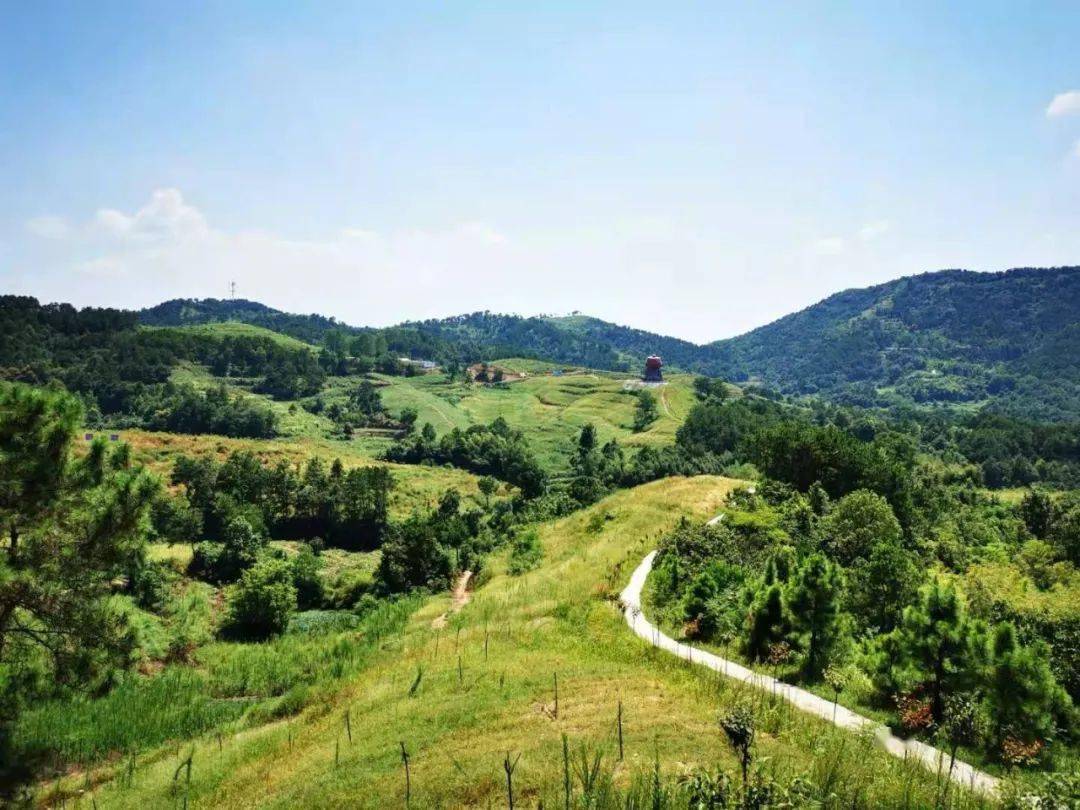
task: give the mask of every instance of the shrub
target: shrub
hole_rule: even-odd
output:
[[[228,610],[224,630],[231,637],[249,640],[262,640],[281,633],[288,625],[290,615],[295,611],[297,604],[297,592],[292,580],[292,570],[287,560],[264,558],[243,573],[238,584],[233,587],[228,597]]]
[[[292,580],[297,592],[297,606],[300,611],[309,610],[321,606],[324,600],[324,586],[320,571],[323,563],[310,546],[304,544],[296,556],[291,560]]]
[[[535,530],[531,529],[516,532],[512,542],[510,555],[507,568],[508,573],[515,576],[523,574],[537,567],[542,559],[543,551],[540,539]]]
[[[202,542],[195,546],[191,569],[193,574],[213,582],[225,583],[234,581],[246,570],[254,564],[267,543],[266,537],[257,532],[247,518],[238,516],[232,518],[224,528],[222,543]]]

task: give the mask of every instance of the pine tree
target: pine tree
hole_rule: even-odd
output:
[[[1028,742],[1037,741],[1044,742],[1053,738],[1057,727],[1068,727],[1076,722],[1076,714],[1070,698],[1063,688],[1056,682],[1048,664],[1048,650],[1042,641],[1025,647],[1018,644],[1014,628],[1009,624],[1001,624],[995,628],[991,644],[986,694],[987,713],[991,720],[998,745],[1009,736]]]
[[[842,635],[843,628],[840,618],[840,607],[843,590],[843,577],[839,567],[820,554],[814,554],[807,558],[798,570],[790,588],[788,602],[794,630],[802,636],[802,645],[805,650],[804,672],[807,677],[819,678],[829,661],[831,653]]]
[[[0,547],[0,732],[30,695],[20,691],[27,680],[2,678],[4,672],[23,665],[47,667],[35,683],[76,687],[98,683],[111,669],[126,665],[130,640],[124,623],[109,606],[112,579],[140,566],[144,551],[149,509],[160,488],[158,482],[130,462],[125,452],[110,451],[104,441],[96,441],[82,459],[74,459],[71,444],[82,415],[77,400],[66,394],[7,385],[0,390],[0,523],[6,531]]]
[[[775,644],[786,640],[792,629],[787,608],[784,601],[781,585],[775,584],[763,588],[752,603],[747,620],[747,635],[745,643],[745,652],[754,661],[764,660],[768,655],[771,647]]]
[[[936,580],[921,591],[919,602],[905,610],[899,627],[880,640],[879,647],[878,686],[894,696],[924,690],[928,694],[933,721],[940,723],[944,715],[945,698],[949,695],[968,690],[977,682],[977,664],[981,654],[980,643],[983,635],[978,626],[969,620],[964,604],[953,586]]]

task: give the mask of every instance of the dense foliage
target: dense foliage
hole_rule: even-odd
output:
[[[184,505],[180,511],[195,514],[195,523],[202,526],[201,536],[213,541],[226,538],[231,521],[241,517],[260,534],[293,539],[321,539],[329,545],[356,550],[377,548],[382,544],[388,523],[388,497],[393,484],[388,468],[381,466],[356,467],[346,470],[338,460],[328,468],[318,457],[313,457],[304,465],[293,466],[283,461],[273,466],[265,465],[251,452],[236,451],[221,464],[209,457],[178,456],[172,472],[171,483],[183,487]],[[175,512],[170,512],[169,519],[175,519]]]
[[[489,475],[517,486],[527,498],[542,494],[546,486],[546,475],[531,453],[522,431],[510,428],[504,419],[498,417],[489,425],[474,425],[464,430],[455,428],[438,439],[432,426],[428,423],[415,435],[397,444],[387,451],[388,460],[410,463],[446,463],[484,475]]]
[[[651,581],[653,603],[664,620],[676,624],[686,636],[709,640],[796,681],[825,686],[872,710],[886,710],[904,733],[951,738],[1007,765],[1032,764],[1067,769],[1075,759],[1078,689],[1075,676],[1080,576],[1070,558],[1068,541],[1052,545],[1037,538],[1070,535],[1074,502],[1033,494],[1021,505],[1007,508],[977,495],[969,484],[949,484],[913,469],[897,472],[919,505],[918,519],[904,527],[889,502],[895,483],[867,481],[836,499],[817,481],[804,488],[767,480],[759,492],[737,491],[719,522],[706,527],[684,523],[662,541]],[[1058,607],[1036,623],[1007,593],[985,594],[979,587],[993,566],[1012,571]],[[974,714],[964,719],[952,713],[967,704]],[[1042,569],[1043,581],[1034,580],[1032,563]]]
[[[720,375],[733,379],[759,378],[787,393],[821,393],[836,401],[866,406],[906,403],[975,403],[992,398],[991,409],[1026,419],[1075,420],[1080,409],[1080,303],[1080,267],[1046,270],[1020,269],[1002,273],[981,273],[952,270],[910,277],[873,287],[842,292],[808,308],[739,337],[708,346]]]

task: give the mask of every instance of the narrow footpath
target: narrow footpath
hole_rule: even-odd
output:
[[[814,715],[841,728],[856,732],[869,730],[880,745],[889,753],[901,759],[915,759],[933,772],[942,773],[949,769],[949,757],[946,752],[916,740],[904,740],[894,735],[888,727],[814,694],[690,645],[680,643],[664,634],[643,615],[641,605],[642,592],[657,553],[655,549],[648,554],[634,572],[621,597],[626,621],[635,634],[655,646],[679,657],[785,699],[804,712]],[[998,790],[998,779],[957,759],[949,775],[954,782],[982,793],[992,795]]]

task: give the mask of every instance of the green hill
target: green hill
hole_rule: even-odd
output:
[[[1048,269],[1016,269],[1001,273],[948,270],[904,278],[876,286],[842,291],[801,311],[737,337],[703,345],[607,322],[587,315],[525,317],[479,312],[442,319],[405,323],[384,333],[390,349],[441,360],[469,361],[519,355],[598,369],[632,371],[646,354],[659,353],[670,367],[741,381],[753,381],[794,395],[815,395],[846,404],[886,407],[899,404],[946,405],[970,410],[984,407],[1028,419],[1061,421],[1076,418],[1080,410],[1080,266]],[[170,301],[138,314],[141,324],[164,325],[237,321],[263,327],[310,342],[318,342],[330,330],[364,331],[318,315],[290,315],[250,301],[210,301]]]
[[[302,681],[280,697],[249,697],[259,710],[220,723],[176,747],[171,743],[56,780],[45,793],[56,804],[91,785],[98,807],[189,807],[507,807],[503,759],[517,760],[512,782],[518,807],[563,807],[565,778],[572,779],[573,807],[673,806],[678,779],[697,767],[737,772],[738,763],[715,719],[733,706],[751,702],[763,725],[755,749],[770,777],[786,784],[798,778],[805,805],[882,807],[902,794],[910,807],[932,807],[938,786],[934,774],[884,754],[869,737],[855,737],[663,654],[651,652],[627,630],[613,598],[649,547],[647,539],[686,516],[699,521],[713,513],[738,481],[714,477],[665,480],[614,495],[589,510],[542,526],[543,565],[522,577],[507,576],[504,554],[458,613],[445,596],[429,597],[407,621],[368,642],[360,632],[312,638],[285,636],[278,644],[274,678]],[[230,660],[239,673],[252,654],[240,644],[217,644],[210,652],[217,670]],[[287,668],[305,655],[327,658],[310,686]],[[976,797],[956,790],[949,806],[977,807]],[[409,754],[411,802],[406,804],[402,746]],[[625,756],[619,757],[619,712]],[[573,760],[563,764],[563,739]]]
[[[1033,419],[1075,419],[1080,409],[1080,267],[1050,269],[1017,269],[1002,273],[981,273],[953,270],[908,277],[877,286],[838,293],[806,309],[744,335],[709,345],[721,372],[732,379],[758,379],[787,393],[817,394],[854,404],[879,405],[909,402],[978,405],[993,401],[994,409]]]
[[[225,321],[221,322],[200,324],[190,324],[174,327],[152,327],[146,326],[142,328],[155,328],[176,329],[182,332],[197,335],[205,335],[213,337],[245,337],[266,338],[287,349],[302,349],[313,350],[313,345],[286,334],[274,331],[265,327],[237,321]]]

